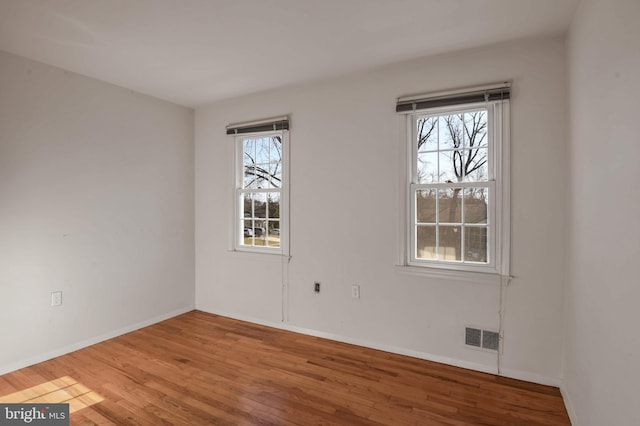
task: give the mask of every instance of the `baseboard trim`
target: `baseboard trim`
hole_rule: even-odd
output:
[[[196,306],[187,306],[137,323],[123,327],[119,329],[88,339],[62,347],[19,361],[0,366],[0,375],[2,375],[63,355],[101,342],[148,326],[165,320],[185,313],[194,310]]]
[[[554,387],[559,388],[561,383],[559,379],[552,378],[534,373],[518,370],[505,369],[501,369],[500,376],[540,384]]]
[[[578,426],[579,424],[576,412],[569,394],[565,387],[564,382],[559,385],[560,390],[564,403],[566,409],[571,423],[574,426]]]
[[[390,345],[380,344],[331,333],[297,326],[281,322],[264,320],[217,309],[212,309],[198,305],[196,309],[213,314],[270,327],[340,342],[406,356],[458,367],[491,374],[498,375],[496,367],[433,354]],[[533,373],[516,370],[502,370],[500,375],[506,377],[550,386],[559,387],[560,381],[555,379]]]

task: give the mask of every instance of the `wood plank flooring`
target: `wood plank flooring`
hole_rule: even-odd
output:
[[[71,424],[160,425],[514,425],[570,425],[559,389],[505,378],[261,326],[197,311],[191,312],[110,340],[0,377],[0,402],[70,402]]]

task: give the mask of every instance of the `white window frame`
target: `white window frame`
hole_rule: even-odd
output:
[[[510,264],[510,107],[509,99],[426,109],[410,113],[402,117],[405,121],[403,136],[406,141],[404,158],[406,174],[402,183],[405,202],[404,216],[400,221],[402,225],[400,257],[401,272],[445,278],[477,281],[489,277],[487,282],[496,282],[490,276],[509,276]],[[478,185],[489,188],[488,234],[487,232],[489,262],[485,264],[457,261],[417,259],[415,251],[415,227],[416,221],[415,191],[426,186],[417,182],[417,120],[423,116],[463,112],[485,107],[487,114],[489,181]],[[465,187],[459,183],[426,185],[430,187]]]
[[[289,256],[289,130],[279,130],[263,132],[245,133],[235,136],[235,147],[235,186],[234,195],[233,251]],[[280,247],[260,246],[249,246],[244,244],[244,219],[241,215],[243,208],[243,194],[248,193],[259,193],[280,192]],[[244,143],[245,139],[265,138],[279,136],[282,142],[281,158],[282,174],[282,184],[280,188],[248,189],[243,188],[244,180]]]

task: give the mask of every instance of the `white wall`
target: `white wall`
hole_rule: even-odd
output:
[[[512,272],[515,277],[508,291],[503,368],[505,374],[545,383],[559,383],[561,361],[563,289],[565,256],[566,106],[564,43],[559,39],[512,43],[408,62],[325,81],[261,93],[213,104],[196,110],[196,306],[200,309],[269,324],[279,324],[282,317],[281,286],[287,267],[277,258],[229,251],[229,229],[232,223],[233,177],[233,139],[224,135],[227,123],[291,114],[291,261],[289,269],[288,321],[283,326],[417,355],[488,371],[495,371],[496,355],[468,349],[461,344],[466,323],[497,329],[499,286],[425,278],[401,273],[394,268],[397,262],[402,144],[399,130],[405,123],[394,111],[397,96],[513,79],[512,118]],[[350,299],[351,284],[361,285],[361,300]],[[322,281],[322,292],[317,296],[312,290],[314,280]]]
[[[569,249],[571,255],[567,295],[567,323],[563,390],[574,424],[587,425],[640,425],[640,412],[638,408],[640,373],[640,332],[638,261],[640,254],[640,138],[637,127],[640,108],[640,25],[640,3],[636,0],[619,0],[611,1],[583,0],[572,25],[568,45],[571,123],[570,150],[571,190]]]
[[[74,348],[190,308],[194,303],[193,111],[120,88],[9,54],[0,51],[0,325],[0,373],[15,369]],[[50,291],[62,290],[63,306],[50,307]]]

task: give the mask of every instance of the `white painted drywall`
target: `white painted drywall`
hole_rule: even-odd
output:
[[[563,39],[546,39],[506,44],[412,61],[329,80],[276,90],[216,103],[196,110],[196,306],[200,309],[277,325],[282,319],[281,287],[288,267],[279,258],[230,252],[229,229],[232,223],[234,139],[224,134],[227,123],[291,114],[291,261],[289,267],[288,321],[283,325],[330,335],[340,339],[393,348],[488,371],[495,371],[496,355],[463,347],[464,325],[498,328],[499,286],[441,280],[403,274],[397,271],[399,214],[402,140],[399,135],[405,119],[395,113],[395,99],[399,96],[513,79],[512,119],[512,273],[515,277],[508,291],[504,346],[503,373],[545,383],[558,383],[561,361],[563,289],[565,276],[566,118],[565,55]],[[361,285],[361,299],[351,300],[351,284]],[[313,294],[313,281],[322,282],[321,294]]]
[[[613,1],[583,0],[574,20],[568,40],[568,60],[570,96],[570,167],[571,173],[569,247],[570,256],[569,281],[566,294],[567,308],[566,345],[563,370],[564,377],[563,390],[574,424],[587,425],[640,425],[640,413],[638,409],[640,374],[640,332],[638,261],[640,256],[640,139],[638,127],[640,108],[640,3],[636,0],[617,0]]]
[[[7,371],[89,341],[192,307],[194,299],[193,111],[66,71],[0,51],[0,371]],[[50,291],[62,290],[62,306],[50,307]]]

